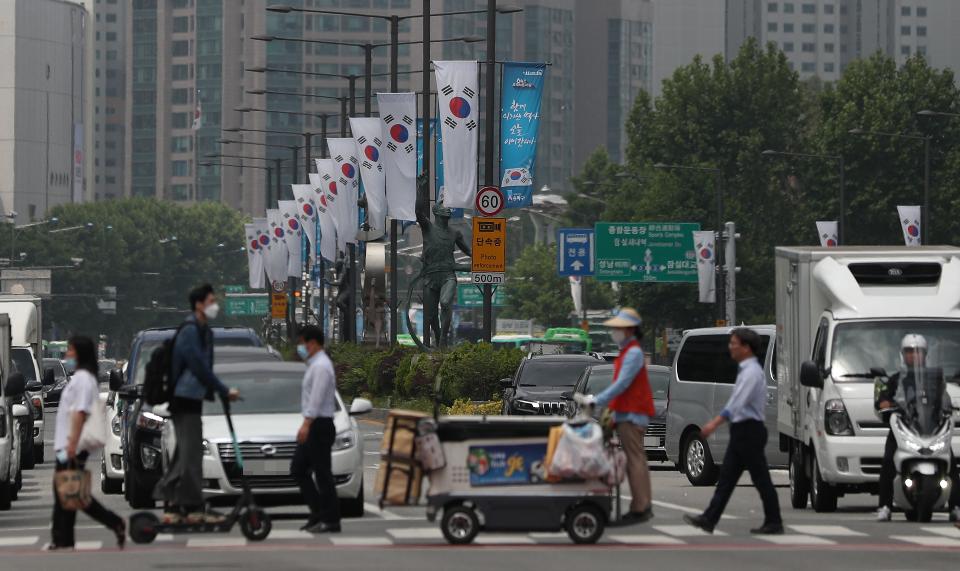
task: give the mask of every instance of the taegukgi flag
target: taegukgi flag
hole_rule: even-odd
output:
[[[249,286],[252,289],[262,289],[264,286],[264,271],[263,260],[258,232],[258,224],[244,224],[246,249],[248,262]]]
[[[715,249],[715,235],[713,231],[694,231],[693,236],[697,261],[699,293],[699,303],[716,303],[716,281],[715,272],[716,268]]]
[[[310,243],[312,250],[316,250],[316,230],[317,212],[318,208],[314,200],[312,186],[311,184],[293,184],[292,187],[297,214],[301,227]]]
[[[267,216],[268,232],[271,238],[271,242],[267,249],[266,263],[268,278],[269,276],[272,282],[286,282],[288,274],[288,259],[289,253],[286,246],[284,225],[282,217],[278,209],[268,209],[266,212]]]
[[[278,258],[277,253],[278,248],[274,248],[274,241],[272,235],[272,230],[267,217],[263,218],[255,218],[253,221],[257,228],[258,239],[261,247],[261,254],[263,258],[264,268],[270,287],[275,291],[281,291],[285,289],[286,279],[286,262],[285,258],[280,264],[276,263]]]
[[[282,221],[285,234],[285,241],[288,252],[288,275],[295,277],[300,277],[303,266],[304,246],[304,237],[298,215],[297,204],[295,200],[280,200],[277,205]]]
[[[438,87],[439,115],[441,122],[445,188],[443,205],[452,208],[473,208],[477,187],[478,141],[479,102],[478,91],[478,76],[479,66],[477,61],[435,61],[436,82]]]
[[[416,192],[417,162],[415,142],[416,98],[415,93],[377,93],[381,127],[381,133],[385,182],[385,190],[388,216],[398,220],[412,221],[416,219],[415,208]]]
[[[914,206],[897,206],[899,216],[906,246],[921,246],[921,206]]]
[[[507,208],[528,206],[532,204],[534,166],[536,155],[542,95],[547,67],[544,63],[507,62],[503,66],[501,101],[501,134],[500,161],[501,187],[504,193]]]
[[[316,159],[317,170],[322,182],[321,186],[324,190],[330,216],[335,232],[337,248],[338,252],[346,252],[347,239],[346,238],[348,213],[344,212],[348,201],[347,197],[343,194],[338,181],[337,165],[334,159]]]
[[[380,118],[350,118],[350,125],[356,145],[356,155],[359,160],[360,173],[367,204],[366,213],[366,222],[370,229],[369,239],[374,239],[384,234],[386,227],[386,206],[385,173],[382,161],[382,124]]]
[[[821,247],[835,247],[839,245],[838,228],[838,221],[817,221],[816,225]]]
[[[334,215],[324,186],[329,184],[324,181],[319,173],[310,173],[309,177],[312,196],[312,200],[317,206],[317,219],[314,237],[320,245],[318,250],[315,244],[314,248],[322,258],[332,262],[336,260],[337,243],[336,238],[337,234],[333,217]],[[337,183],[333,182],[334,188]]]
[[[341,213],[345,216],[341,220],[341,228],[348,243],[357,243],[357,236],[359,229],[359,209],[358,205],[360,176],[356,145],[352,138],[328,138],[328,146],[336,166],[338,187],[342,198]]]

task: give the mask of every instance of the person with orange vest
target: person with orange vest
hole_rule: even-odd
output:
[[[651,481],[644,444],[644,436],[651,419],[656,413],[644,355],[640,343],[642,336],[642,318],[633,308],[622,308],[614,317],[604,322],[604,326],[610,327],[613,340],[618,343],[620,351],[614,363],[614,382],[596,397],[588,396],[584,398],[587,403],[609,408],[612,412],[618,435],[627,458],[627,473],[632,494],[630,512],[622,518],[623,523],[643,523],[653,518]]]

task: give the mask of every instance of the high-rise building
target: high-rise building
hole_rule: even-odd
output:
[[[86,42],[87,80],[85,85],[86,111],[90,121],[85,131],[85,146],[86,200],[114,199],[124,196],[125,140],[126,125],[125,119],[127,36],[126,20],[130,3],[126,0],[83,0],[88,13],[88,20],[86,28]]]
[[[82,201],[84,196],[83,140],[84,126],[84,29],[88,15],[82,5],[64,0],[7,0],[0,3],[0,40],[4,61],[0,68],[0,105],[4,110],[4,120],[0,122],[0,210],[5,216],[17,211],[16,223],[42,219],[51,207],[64,203]]]

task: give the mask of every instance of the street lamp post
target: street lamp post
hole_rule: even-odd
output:
[[[722,172],[719,168],[696,166],[658,163],[653,166],[658,169],[673,170],[681,170],[705,172],[711,173],[715,178],[716,200],[717,207],[716,218],[717,234],[722,242],[724,229],[723,218],[723,192],[724,180]],[[718,269],[717,284],[717,296],[723,304],[719,309],[720,316],[726,317],[729,312],[728,306],[732,300],[727,300],[725,296],[725,269],[723,263],[723,247],[719,246],[715,249]],[[729,271],[735,271],[735,268],[730,268]]]
[[[921,241],[925,246],[928,242],[929,226],[930,155],[930,147],[931,137],[928,135],[909,133],[900,133],[866,130],[859,128],[855,128],[848,131],[849,134],[862,136],[869,135],[878,135],[899,138],[922,141],[924,150],[924,180],[923,203],[921,214]],[[940,115],[941,113],[930,112],[931,115]]]
[[[843,155],[833,155],[810,153],[802,153],[779,151],[769,149],[761,152],[761,155],[771,157],[793,157],[813,159],[820,159],[826,161],[835,161],[838,163],[839,185],[838,244],[844,244],[845,232],[845,215],[846,211],[845,200],[845,165]]]

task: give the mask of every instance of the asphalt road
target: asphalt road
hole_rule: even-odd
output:
[[[818,566],[834,569],[880,571],[906,569],[944,569],[955,564],[960,553],[960,533],[941,513],[930,524],[910,524],[898,513],[890,524],[872,522],[875,496],[851,496],[842,499],[837,514],[821,514],[787,507],[786,472],[775,471],[788,534],[769,538],[752,537],[748,530],[763,519],[759,500],[745,475],[715,535],[709,536],[687,527],[680,518],[685,513],[698,513],[708,502],[713,489],[690,487],[685,478],[667,466],[654,464],[655,518],[648,524],[609,530],[597,546],[573,546],[564,533],[480,534],[475,545],[464,547],[447,546],[437,526],[426,521],[423,507],[389,508],[383,512],[369,502],[365,518],[345,520],[341,535],[315,537],[297,530],[307,512],[297,506],[268,508],[275,525],[268,540],[258,543],[248,542],[236,528],[231,534],[160,536],[153,544],[142,546],[129,543],[126,552],[116,551],[111,533],[80,513],[77,524],[77,553],[45,553],[40,550],[48,540],[52,505],[50,462],[24,474],[24,487],[11,512],[0,512],[0,569],[69,569],[81,565],[88,568],[181,569],[369,569],[386,567],[392,570],[512,568],[516,569],[576,569],[601,564],[606,570],[657,566],[684,569],[808,569]],[[374,498],[372,487],[376,473],[382,425],[364,421],[366,498]],[[132,512],[120,496],[102,496],[95,476],[95,493],[107,507],[127,516]],[[51,458],[52,422],[48,422],[47,457]]]

